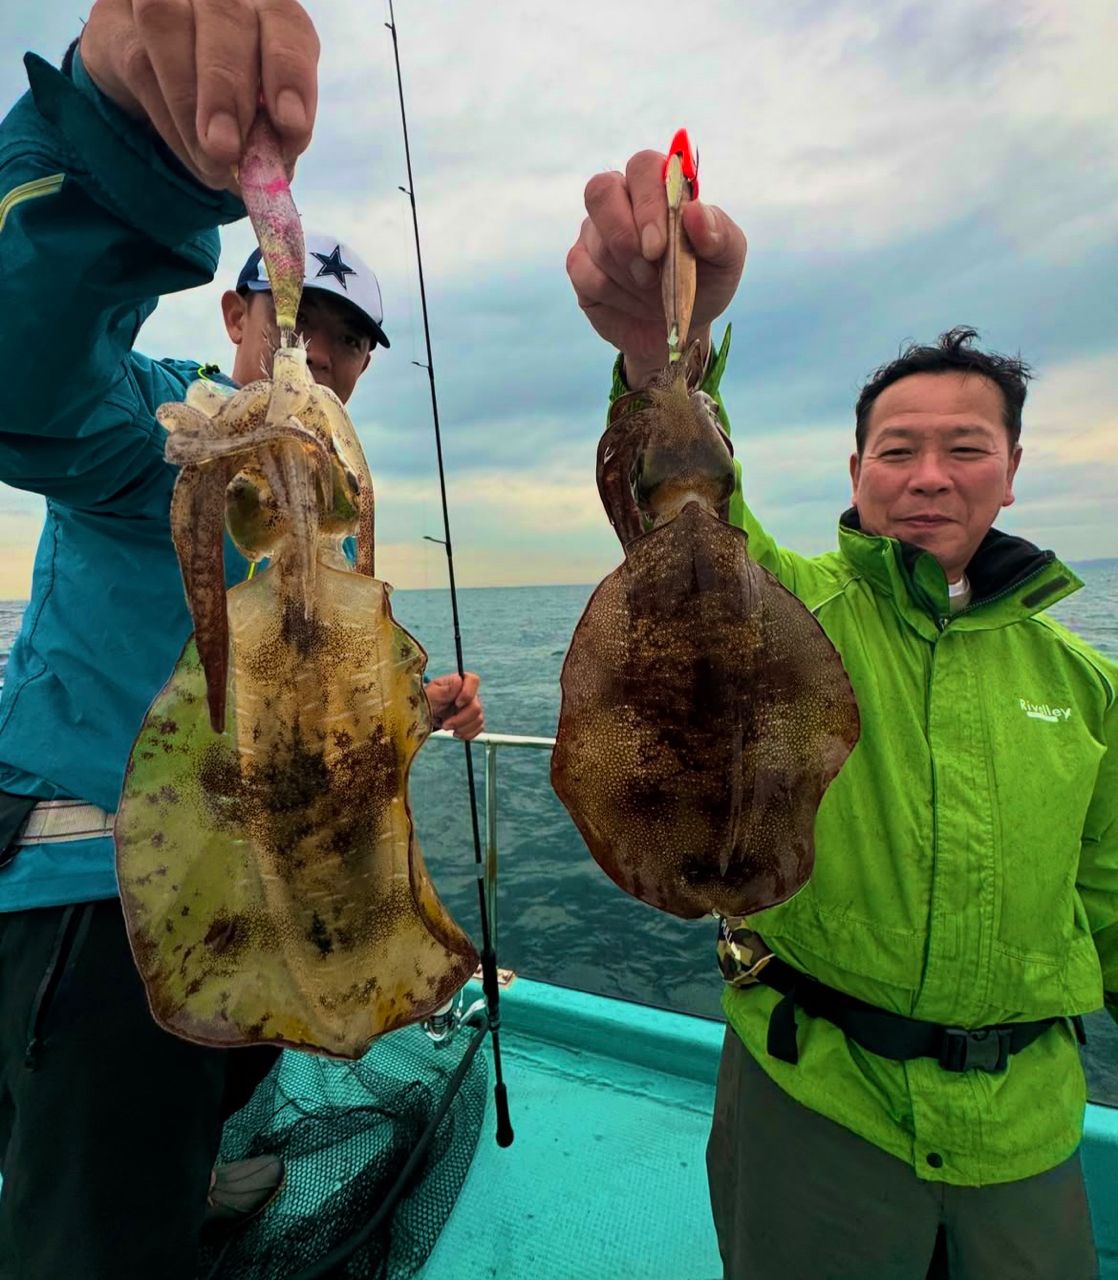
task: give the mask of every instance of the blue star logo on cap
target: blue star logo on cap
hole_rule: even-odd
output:
[[[315,278],[330,276],[336,279],[343,289],[348,292],[345,276],[350,275],[357,275],[356,271],[341,260],[340,245],[336,245],[332,252],[328,255],[312,251],[311,256],[315,257],[321,264]]]

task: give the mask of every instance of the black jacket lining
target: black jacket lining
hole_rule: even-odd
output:
[[[1052,551],[1042,550],[1028,540],[990,528],[966,568],[975,603],[1006,593],[1057,559]],[[1033,607],[1068,585],[1068,577],[1060,576],[1040,586],[1021,601],[1027,607]],[[916,561],[923,549],[899,539],[903,563],[910,576],[914,573]],[[860,519],[856,508],[849,508],[839,519],[844,528],[861,531]]]

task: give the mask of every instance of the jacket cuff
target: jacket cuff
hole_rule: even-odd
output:
[[[68,77],[34,54],[26,54],[24,60],[32,95],[40,114],[56,129],[66,146],[68,168],[90,195],[125,223],[161,245],[181,250],[191,240],[213,270],[220,250],[214,228],[245,216],[244,204],[230,193],[215,191],[196,180],[173,156],[152,131],[120,110],[93,82],[75,48]]]

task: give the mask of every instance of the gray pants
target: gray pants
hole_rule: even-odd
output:
[[[1015,1182],[975,1188],[921,1181],[909,1166],[841,1126],[797,1103],[769,1079],[729,1027],[720,1066],[713,1124],[707,1155],[711,1201],[726,1280],[1005,1280],[1094,1280],[1097,1268],[1084,1183],[1078,1154],[1045,1173]]]

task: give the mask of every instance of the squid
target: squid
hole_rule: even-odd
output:
[[[304,271],[303,236],[275,137],[262,115],[250,134],[238,176],[269,273],[281,335],[271,375],[231,393],[207,381],[193,383],[184,402],[160,406],[156,416],[167,431],[165,457],[180,466],[171,504],[171,527],[195,632],[144,719],[131,754],[115,824],[117,874],[130,942],[156,1022],[183,1038],[213,1046],[271,1043],[341,1058],[359,1058],[377,1036],[427,1017],[450,999],[478,967],[476,949],[437,896],[416,838],[407,787],[411,764],[433,727],[422,680],[427,654],[393,618],[387,585],[374,576],[374,485],[355,430],[338,396],[313,381],[295,328]],[[226,593],[222,558],[225,531],[259,571]],[[341,544],[356,535],[356,564],[348,563]]]
[[[811,612],[749,555],[747,536],[727,521],[735,480],[732,449],[713,399],[699,389],[704,365],[698,343],[686,344],[696,289],[695,258],[682,226],[682,209],[695,190],[686,172],[687,152],[674,146],[666,167],[670,236],[661,275],[669,360],[648,387],[616,401],[597,451],[597,484],[604,508],[624,550],[624,562],[595,589],[574,633],[561,673],[561,711],[551,768],[552,784],[597,863],[621,889],[659,910],[684,918],[748,915],[786,900],[805,884],[814,866],[813,823],[824,794],[859,739],[858,706],[840,658]]]

